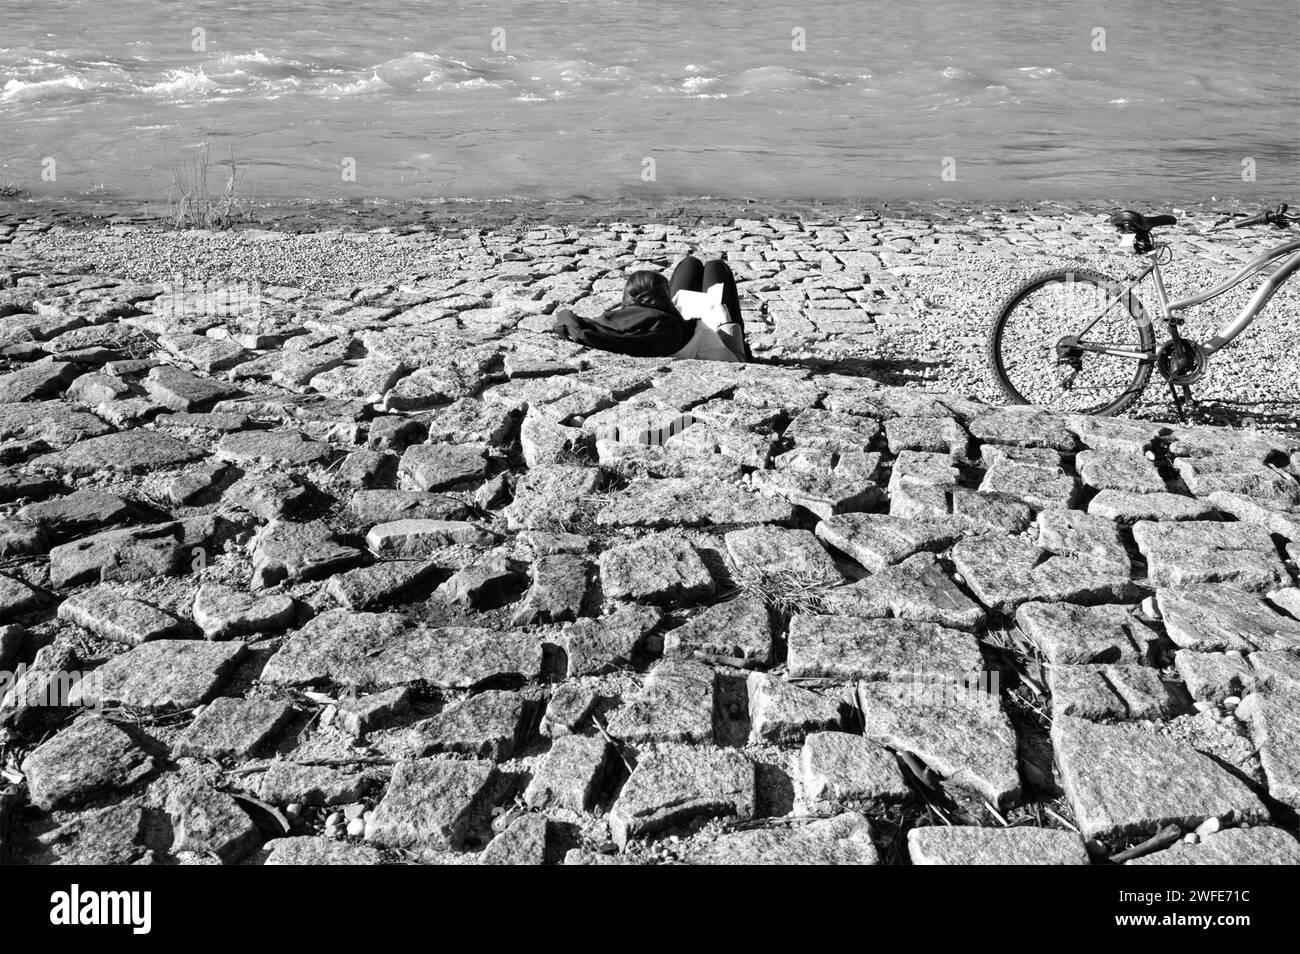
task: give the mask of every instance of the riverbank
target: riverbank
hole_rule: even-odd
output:
[[[961,863],[1298,862],[1296,748],[1300,443],[1269,429],[1173,426],[1156,398],[1129,421],[1003,410],[983,400],[982,331],[1004,292],[1029,271],[1070,261],[1119,270],[1112,231],[1092,213],[979,209],[727,218],[714,224],[644,221],[307,231],[177,232],[122,224],[89,228],[29,221],[0,225],[0,670],[14,677],[0,711],[0,861],[116,863]],[[739,279],[756,364],[667,363],[585,351],[548,333],[556,307],[593,314],[618,297],[629,268],[667,268],[686,251],[726,256]],[[1178,229],[1177,284],[1206,280],[1245,253],[1242,235],[1200,236],[1210,214],[1195,210]],[[1267,365],[1226,364],[1216,387],[1268,391]],[[661,445],[602,441],[612,430],[671,435]],[[1274,320],[1295,320],[1292,296]]]
[[[1122,200],[1102,206],[1053,203],[1023,206],[945,202],[872,203],[727,201],[685,196],[665,203],[638,200],[541,202],[529,201],[267,205],[231,231],[172,230],[151,211],[103,205],[14,202],[0,205],[0,228],[21,229],[9,247],[38,261],[77,266],[138,281],[213,280],[228,276],[346,296],[436,275],[452,276],[469,261],[485,279],[544,253],[547,268],[574,272],[586,308],[617,298],[605,286],[634,263],[666,269],[686,250],[728,256],[738,274],[757,353],[771,359],[850,361],[877,369],[892,381],[922,383],[1000,401],[986,368],[982,342],[1002,298],[1021,280],[1039,270],[1075,264],[1119,277],[1134,271],[1138,260],[1118,248],[1119,237],[1104,219]],[[1294,386],[1300,367],[1293,331],[1300,313],[1300,287],[1292,282],[1234,345],[1217,356],[1196,395],[1207,403],[1205,420],[1291,431],[1297,427]],[[1230,212],[1255,211],[1235,201],[1173,208],[1181,223],[1160,233],[1175,253],[1165,272],[1171,298],[1207,287],[1283,237],[1273,229],[1207,231],[1212,223]],[[1244,304],[1254,287],[1239,290],[1188,313],[1184,335],[1204,341]],[[1135,414],[1162,422],[1173,418],[1167,392],[1154,382]],[[841,252],[854,260],[848,277]],[[1153,308],[1150,286],[1139,291]]]
[[[939,197],[907,199],[834,199],[807,197],[672,195],[628,195],[612,198],[574,197],[547,199],[519,196],[488,199],[446,198],[411,200],[378,198],[323,200],[239,200],[231,230],[264,229],[292,233],[337,229],[467,228],[489,230],[551,226],[592,227],[611,221],[675,224],[684,227],[728,224],[737,218],[824,219],[848,220],[860,215],[901,217],[924,221],[964,214],[1021,214],[1100,213],[1141,203],[1132,196],[1116,195],[1084,201],[979,201]],[[178,209],[174,202],[89,194],[58,199],[18,190],[0,196],[0,222],[15,224],[31,220],[75,227],[123,225],[170,227]],[[1170,206],[1210,215],[1253,210],[1260,200],[1227,195],[1196,202],[1179,201]]]

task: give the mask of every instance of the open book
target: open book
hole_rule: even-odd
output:
[[[719,283],[702,292],[680,290],[674,295],[673,302],[682,316],[687,320],[698,319],[715,332],[723,325],[734,321],[722,301],[723,284]]]
[[[695,332],[691,340],[675,357],[723,361],[744,361],[743,343],[738,326],[722,301],[723,284],[715,284],[704,292],[681,290],[674,295],[674,305],[686,320],[697,320]]]

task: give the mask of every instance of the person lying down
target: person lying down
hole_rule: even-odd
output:
[[[566,308],[557,313],[553,330],[557,336],[593,348],[638,357],[660,357],[741,362],[750,360],[735,278],[725,261],[715,260],[706,264],[689,254],[675,268],[670,281],[658,272],[646,270],[633,272],[627,279],[621,304],[592,319],[581,318]]]

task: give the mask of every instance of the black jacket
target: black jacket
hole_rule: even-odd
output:
[[[695,332],[695,321],[685,319],[675,312],[671,313],[638,304],[616,306],[595,319],[583,319],[566,308],[557,313],[553,331],[558,336],[592,348],[639,357],[668,357],[681,350],[691,339]]]

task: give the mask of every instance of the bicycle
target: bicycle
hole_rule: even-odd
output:
[[[1107,220],[1123,234],[1133,234],[1133,252],[1149,261],[1138,274],[1120,281],[1091,269],[1056,269],[1036,274],[1017,287],[1005,300],[988,337],[988,354],[994,375],[1010,403],[1107,416],[1123,412],[1140,397],[1155,370],[1167,381],[1180,421],[1186,421],[1185,405],[1191,402],[1191,386],[1203,378],[1212,357],[1239,336],[1251,324],[1281,286],[1300,268],[1300,240],[1289,241],[1255,258],[1229,278],[1200,293],[1171,302],[1167,295],[1160,267],[1173,259],[1170,245],[1152,240],[1153,230],[1178,224],[1173,214],[1147,215],[1124,209]],[[1204,344],[1182,336],[1179,312],[1221,296],[1263,271],[1274,261],[1279,262],[1235,318]],[[1151,318],[1133,290],[1149,276],[1153,277],[1156,303],[1169,338],[1157,349]],[[1286,229],[1300,218],[1284,204],[1232,224],[1235,229],[1267,224]],[[1212,231],[1232,220],[1230,216],[1211,225]],[[1028,329],[1023,344],[1016,340],[1020,328]]]

